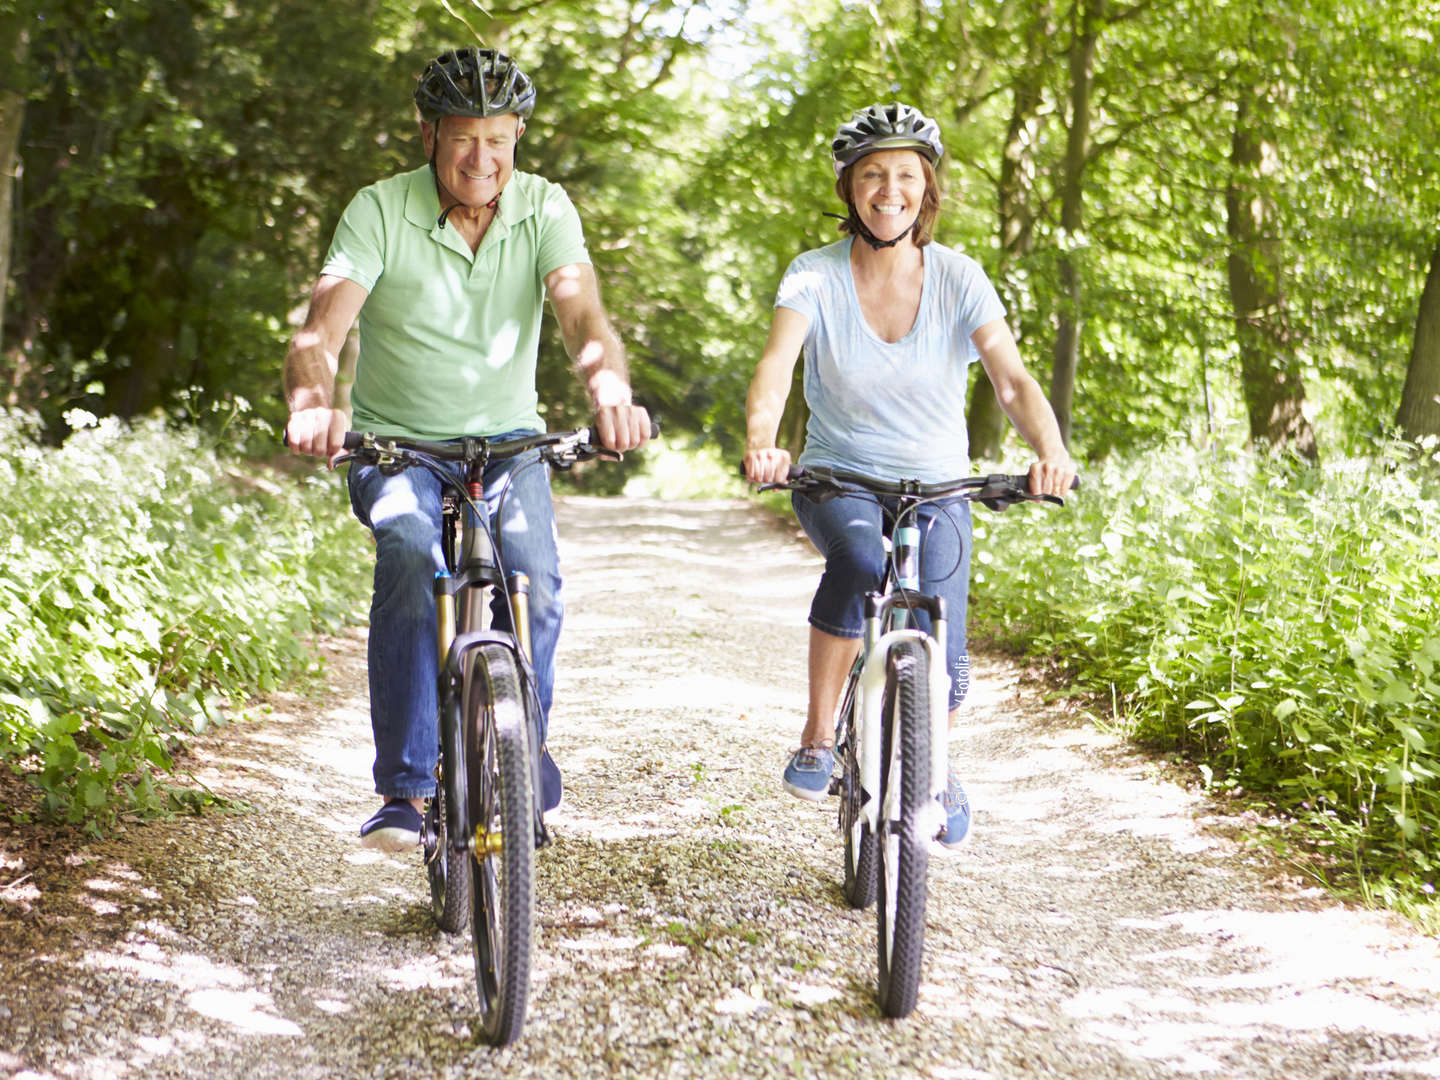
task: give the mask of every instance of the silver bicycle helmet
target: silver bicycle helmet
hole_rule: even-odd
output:
[[[441,116],[484,117],[513,113],[526,120],[533,112],[536,96],[534,84],[515,64],[507,54],[491,49],[472,46],[445,52],[428,64],[418,80],[413,97],[422,120],[434,124]]]
[[[883,150],[910,149],[919,152],[935,165],[945,152],[937,123],[909,105],[898,103],[872,105],[858,111],[838,128],[831,148],[835,172],[838,177],[845,168],[866,155]]]

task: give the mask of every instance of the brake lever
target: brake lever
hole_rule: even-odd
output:
[[[614,461],[623,461],[623,454],[589,442],[588,440],[579,439],[572,441],[544,448],[541,453],[545,461],[557,470],[565,471],[570,469],[579,462],[593,460],[597,458]]]

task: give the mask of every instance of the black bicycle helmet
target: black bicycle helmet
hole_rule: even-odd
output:
[[[445,52],[429,63],[421,75],[414,91],[414,101],[423,121],[434,124],[441,116],[486,117],[514,113],[526,120],[533,111],[536,94],[534,85],[507,54],[492,49],[472,46]]]
[[[944,152],[938,124],[914,108],[900,103],[873,105],[858,111],[847,121],[840,125],[832,142],[832,157],[837,177],[849,165],[869,154],[883,150],[910,149],[919,152],[935,165]]]

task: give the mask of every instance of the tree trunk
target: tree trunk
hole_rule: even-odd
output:
[[[1440,437],[1440,241],[1431,256],[1425,285],[1421,297],[1412,351],[1396,422],[1407,440],[1416,441],[1426,436]]]
[[[1083,224],[1083,182],[1089,151],[1094,60],[1105,0],[1084,0],[1083,6],[1077,2],[1075,17],[1076,24],[1070,50],[1070,117],[1063,176],[1059,269],[1061,296],[1049,399],[1067,448],[1070,441],[1083,318],[1081,276],[1075,249]]]
[[[26,98],[19,87],[10,84],[14,81],[7,76],[0,85],[0,349],[3,349],[3,333],[6,298],[9,288],[15,204],[17,149],[24,116]],[[19,13],[0,18],[0,56],[13,59],[13,72],[24,72],[28,49],[28,33]]]
[[[998,191],[1000,250],[995,284],[1009,314],[1011,327],[1023,349],[1025,339],[1020,327],[1021,294],[1012,277],[1012,264],[1032,251],[1035,214],[1032,198],[1035,146],[1038,139],[1045,70],[1040,58],[1051,34],[1051,10],[1048,2],[1035,12],[1027,31],[1027,62],[1014,90],[1011,114],[1003,150]],[[977,369],[967,409],[967,432],[971,459],[995,461],[1000,457],[1006,419],[983,367]]]
[[[1232,142],[1231,175],[1227,192],[1227,229],[1229,237],[1228,279],[1241,359],[1243,390],[1247,405],[1252,443],[1278,449],[1290,449],[1312,462],[1319,458],[1313,430],[1303,413],[1305,390],[1281,278],[1283,250],[1278,234],[1274,204],[1265,186],[1277,168],[1278,148],[1265,137],[1264,115],[1279,108],[1276,88],[1245,87],[1239,99]]]

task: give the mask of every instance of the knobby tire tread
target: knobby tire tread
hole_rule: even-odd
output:
[[[471,825],[483,824],[488,831],[498,828],[504,843],[499,854],[470,860],[473,941],[483,1037],[490,1045],[503,1046],[518,1040],[525,1020],[530,975],[534,902],[534,821],[531,754],[516,656],[502,645],[483,645],[474,650],[466,667],[465,724]]]
[[[883,816],[898,754],[900,789],[899,822],[890,824],[879,846],[877,929],[880,1004],[884,1015],[897,1018],[909,1015],[917,1002],[922,960],[927,884],[929,838],[921,834],[921,824],[930,796],[930,735],[928,654],[918,641],[896,642],[887,659],[886,683],[882,707],[883,743],[880,801]]]
[[[433,838],[433,844],[427,843],[424,850],[427,876],[430,884],[432,913],[440,929],[447,933],[456,934],[468,927],[471,911],[469,859],[464,853],[453,852],[449,847],[445,813],[445,798],[443,782],[437,788],[437,794],[426,803],[425,822],[426,835]]]

